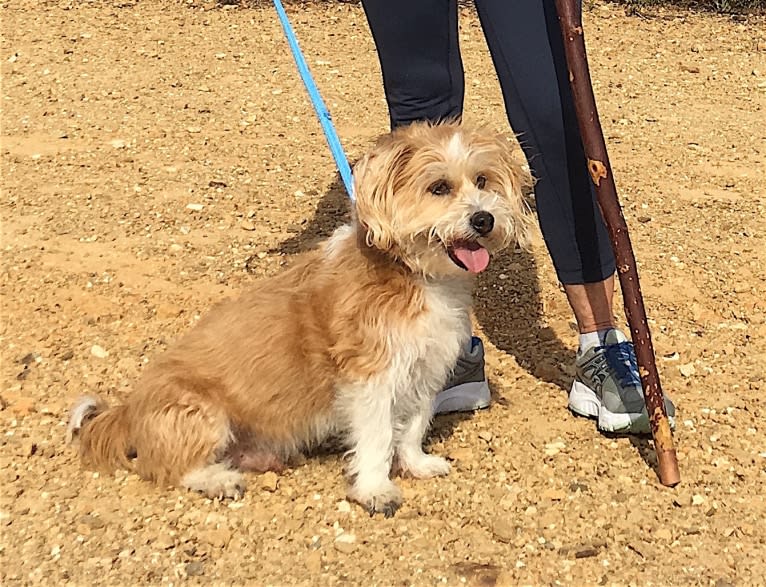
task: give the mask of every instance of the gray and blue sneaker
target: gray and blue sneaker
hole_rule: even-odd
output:
[[[489,406],[491,399],[490,391],[485,374],[484,348],[480,338],[472,337],[470,351],[466,350],[459,358],[452,374],[442,391],[438,393],[433,403],[433,415],[455,412],[467,412],[485,408]]]
[[[647,434],[651,432],[649,419],[645,404],[634,348],[622,332],[612,328],[606,335],[603,345],[590,347],[578,352],[576,360],[576,376],[569,395],[568,408],[577,415],[598,419],[598,427],[601,431],[634,434]],[[675,408],[670,399],[665,395],[665,405],[671,428],[674,428]]]

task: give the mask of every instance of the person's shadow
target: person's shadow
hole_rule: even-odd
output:
[[[531,254],[518,250],[507,250],[494,256],[489,267],[480,277],[477,284],[474,308],[477,320],[489,342],[501,351],[514,357],[519,365],[538,379],[554,384],[566,391],[571,376],[562,372],[558,365],[574,363],[574,351],[563,344],[551,330],[543,327],[541,321],[543,311],[535,261]],[[340,178],[338,173],[319,201],[315,214],[302,228],[301,232],[290,237],[270,252],[292,255],[313,249],[338,227],[350,220],[350,199]],[[437,417],[432,435],[441,439],[448,437],[456,424],[470,415],[456,414]],[[497,393],[490,379],[493,401],[504,403]]]

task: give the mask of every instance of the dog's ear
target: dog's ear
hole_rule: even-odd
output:
[[[402,172],[411,156],[412,150],[410,145],[400,138],[387,135],[376,146],[372,151],[360,159],[354,167],[355,212],[357,220],[366,232],[365,238],[368,245],[383,251],[390,251],[395,245],[395,229],[394,198],[397,190],[401,185]]]
[[[534,179],[530,171],[515,154],[506,140],[499,136],[495,138],[500,153],[495,171],[503,191],[511,206],[513,227],[511,234],[515,242],[523,249],[529,249],[533,241],[533,233],[534,219],[530,204],[532,198]]]

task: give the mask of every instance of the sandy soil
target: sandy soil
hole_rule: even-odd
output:
[[[279,478],[253,475],[244,501],[220,504],[179,490],[155,488],[126,473],[102,477],[83,470],[64,441],[67,405],[82,392],[99,392],[113,401],[125,396],[143,366],[217,300],[270,273],[344,221],[346,199],[270,4],[226,8],[200,2],[41,2],[6,0],[2,6],[2,386],[0,406],[0,584],[213,584],[260,585],[597,584],[608,585],[763,585],[766,572],[766,398],[766,21],[666,12],[627,17],[622,8],[598,2],[585,15],[594,81],[622,199],[637,253],[664,386],[678,404],[677,446],[684,483],[673,491],[657,484],[650,441],[633,438],[607,438],[565,410],[576,336],[544,248],[499,257],[477,287],[477,327],[487,344],[488,370],[497,400],[491,409],[471,416],[438,418],[429,448],[454,460],[448,479],[402,482],[407,501],[394,520],[372,519],[345,500],[338,455],[321,455]],[[363,14],[355,3],[291,5],[288,10],[351,158],[358,156],[388,124],[376,58]],[[463,9],[461,34],[467,71],[466,118],[507,130],[499,92],[474,11]]]

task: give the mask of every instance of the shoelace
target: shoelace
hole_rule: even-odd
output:
[[[636,386],[640,386],[641,384],[636,356],[631,343],[627,342],[621,342],[602,347],[606,357],[608,366],[613,369],[623,387]]]

